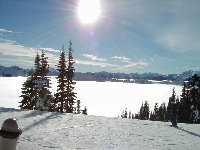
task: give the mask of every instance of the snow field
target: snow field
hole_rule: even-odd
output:
[[[106,82],[84,81],[77,81],[75,87],[75,91],[77,94],[77,100],[81,100],[81,104],[82,110],[86,106],[88,109],[88,113],[92,115],[101,116],[118,117],[116,116],[121,115],[122,111],[126,108],[134,113],[138,113],[142,103],[146,100],[148,101],[150,106],[150,110],[153,110],[155,103],[158,103],[159,105],[164,102],[168,103],[168,99],[172,94],[172,90],[174,86],[178,97],[181,93],[182,87],[177,85],[153,84],[140,84],[132,83],[110,82]],[[18,108],[21,98],[19,97],[21,94],[21,90],[22,84],[26,81],[26,77],[0,77],[0,96],[1,94],[0,105],[1,107]],[[51,76],[51,89],[50,89],[52,93],[56,92],[57,87],[56,78]]]
[[[170,123],[143,120],[102,117],[80,115],[72,114],[35,111],[31,111],[19,110],[11,108],[4,108],[0,107],[0,124],[2,124],[4,120],[11,117],[17,119],[19,126],[23,131],[23,132],[19,139],[17,147],[18,150],[50,150],[48,149],[57,150],[94,150],[141,150],[163,150],[167,149],[176,150],[195,150],[200,149],[200,126],[196,124],[178,124],[179,128],[169,127]]]

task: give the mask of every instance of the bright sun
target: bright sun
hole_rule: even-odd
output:
[[[96,22],[100,15],[100,4],[99,0],[80,0],[78,7],[78,15],[82,23],[89,24]]]

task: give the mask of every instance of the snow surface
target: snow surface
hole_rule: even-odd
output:
[[[128,111],[132,111],[134,113],[138,113],[143,101],[147,100],[149,102],[150,108],[152,111],[156,102],[159,105],[164,102],[168,103],[169,98],[172,94],[173,87],[175,87],[175,91],[179,97],[183,86],[176,85],[156,84],[141,84],[131,83],[109,82],[82,81],[77,81],[75,87],[75,91],[77,94],[77,100],[81,101],[82,110],[86,106],[90,115],[116,117],[121,114],[124,109],[128,107]],[[21,90],[22,84],[26,81],[26,77],[0,77],[0,96],[1,94],[0,103],[0,107],[18,108],[21,98],[19,97],[21,94]],[[52,93],[56,92],[57,86],[55,77],[51,77],[51,83],[52,88],[50,89]]]
[[[0,124],[2,124],[4,120],[11,117],[16,118],[19,125],[23,132],[18,141],[17,150],[82,150],[152,150],[196,150],[200,149],[200,124],[178,124],[178,128],[171,127],[169,122],[164,122],[130,119],[102,117],[80,115],[61,113],[56,113],[41,111],[28,111],[9,108],[4,108],[0,107]]]

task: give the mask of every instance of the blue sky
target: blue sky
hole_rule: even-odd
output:
[[[132,73],[155,72],[164,74],[173,73],[180,73],[187,70],[200,70],[200,0],[100,0],[100,4],[101,12],[100,16],[96,22],[92,24],[83,24],[79,19],[77,11],[79,0],[0,0],[0,64],[6,66],[17,65],[24,68],[32,68],[34,63],[34,59],[37,52],[41,53],[41,50],[44,50],[49,58],[48,60],[51,67],[56,67],[63,43],[67,50],[70,40],[73,42],[74,58],[76,62],[75,67],[77,72],[94,72],[98,71],[119,72]]]

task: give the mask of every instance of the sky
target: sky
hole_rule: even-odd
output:
[[[7,66],[11,66],[16,65],[23,68],[33,68],[35,56],[43,50],[48,58],[49,65],[55,69],[58,62],[59,56],[64,44],[66,53],[68,51],[70,39],[72,41],[73,55],[75,62],[75,68],[77,72],[93,72],[104,71],[111,72],[138,73],[151,72],[164,74],[179,73],[189,70],[200,70],[200,14],[200,0],[99,0],[99,15],[95,22],[89,23],[85,23],[81,20],[79,12],[80,1],[86,1],[84,0],[0,0],[0,65]],[[95,10],[88,6],[88,10],[92,10],[87,15],[95,14]]]

